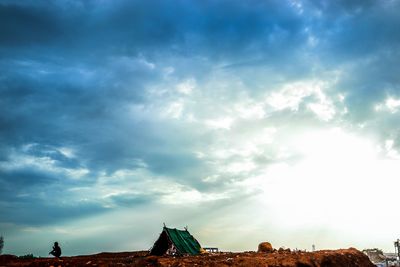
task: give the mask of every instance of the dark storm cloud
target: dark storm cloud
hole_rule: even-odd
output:
[[[143,89],[150,80],[158,80],[160,74],[147,69],[136,62],[136,67],[126,58],[118,56],[140,52],[151,54],[150,50],[156,48],[155,55],[162,50],[183,54],[197,52],[207,55],[227,55],[236,58],[244,57],[239,51],[251,53],[263,46],[272,52],[283,44],[291,45],[301,36],[300,19],[290,11],[286,5],[282,7],[274,2],[263,4],[237,2],[232,4],[214,1],[198,3],[159,1],[156,5],[140,1],[132,2],[119,1],[102,5],[80,2],[62,5],[31,2],[17,4],[10,2],[1,5],[3,25],[1,29],[1,45],[6,58],[2,62],[1,89],[2,113],[2,136],[15,145],[35,142],[56,145],[90,145],[92,136],[96,136],[92,143],[99,151],[99,163],[107,165],[109,160],[124,162],[124,158],[141,154],[144,149],[140,147],[138,153],[126,151],[132,148],[124,149],[125,140],[124,135],[132,137],[132,143],[152,143],[148,141],[140,142],[134,141],[148,138],[137,129],[147,126],[139,125],[127,128],[123,121],[122,106],[125,101],[143,102],[150,101],[143,98]],[[157,159],[155,169],[166,170]]]
[[[56,195],[45,200],[32,197],[20,197],[19,201],[10,201],[6,204],[0,203],[2,214],[1,223],[12,223],[30,226],[37,226],[57,224],[57,223],[70,221],[79,218],[83,218],[92,216],[96,214],[107,212],[110,209],[105,208],[99,203],[87,203],[83,202],[67,203],[67,204],[58,202]]]
[[[120,206],[124,206],[131,207],[137,205],[144,204],[148,204],[148,203],[153,201],[154,200],[154,196],[139,195],[131,194],[119,194],[121,195],[112,196],[111,198],[114,203]]]
[[[54,181],[53,177],[50,177],[48,174],[29,169],[24,169],[16,171],[1,171],[1,179],[2,189],[1,187],[3,201],[11,197],[14,197],[22,191],[23,191],[28,187],[34,187],[38,188]]]
[[[95,2],[76,2],[76,5],[36,4],[17,4],[9,3],[1,5],[1,9],[4,14],[1,31],[3,40],[0,45],[5,49],[18,44],[20,49],[25,48],[42,51],[47,47],[47,56],[62,51],[65,55],[74,54],[89,57],[83,53],[133,54],[161,50],[181,54],[203,53],[217,57],[224,56],[243,58],[244,54],[253,56],[261,49],[270,57],[274,57],[276,53],[283,55],[287,54],[280,52],[282,48],[292,48],[304,39],[302,32],[302,21],[287,4],[281,4],[277,1],[271,1],[263,3],[256,1],[245,2],[215,1],[188,2],[184,1],[158,1],[154,2],[138,1],[114,1],[100,5]]]
[[[15,223],[27,225],[36,225],[51,224],[55,222],[62,221],[71,220],[75,218],[88,216],[106,210],[100,203],[87,203],[74,199],[72,195],[65,191],[67,188],[76,186],[76,182],[70,181],[61,174],[55,175],[51,173],[31,167],[24,167],[23,169],[13,170],[4,170],[0,171],[0,206],[2,215],[0,219],[1,223]],[[80,186],[84,186],[85,182],[79,182]]]
[[[0,42],[2,47],[8,46],[31,45],[35,43],[45,43],[56,39],[62,36],[61,28],[55,23],[57,20],[57,15],[48,11],[50,10],[44,10],[36,6],[21,6],[10,4],[0,4],[0,14],[2,21],[0,28],[1,36]]]

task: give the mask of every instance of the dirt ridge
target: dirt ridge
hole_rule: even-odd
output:
[[[123,252],[117,253],[107,252],[91,255],[85,255],[69,257],[62,257],[61,260],[49,258],[19,259],[11,255],[6,255],[0,256],[0,266],[15,267],[65,267],[69,266],[84,267],[94,266],[99,267],[147,266],[172,267],[197,266],[208,266],[212,267],[221,266],[235,266],[252,267],[256,266],[277,267],[374,267],[366,255],[354,248],[349,249],[329,250],[325,250],[313,252],[291,251],[284,250],[267,253],[252,252],[228,253],[207,254],[195,256],[176,257],[168,256],[149,256],[146,251],[130,252]]]

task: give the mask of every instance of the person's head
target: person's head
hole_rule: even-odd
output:
[[[54,242],[54,246],[58,247],[56,246],[58,246],[58,242]]]

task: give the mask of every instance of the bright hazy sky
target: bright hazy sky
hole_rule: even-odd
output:
[[[400,139],[400,2],[396,0],[319,1],[315,0],[237,1],[212,0],[98,1],[0,1],[0,233],[5,239],[4,253],[46,255],[54,241],[59,241],[65,255],[148,249],[159,235],[164,221],[170,227],[188,227],[202,245],[235,251],[256,249],[259,242],[268,240],[275,247],[311,249],[313,243],[317,249],[347,247],[393,249],[393,241],[399,237]]]

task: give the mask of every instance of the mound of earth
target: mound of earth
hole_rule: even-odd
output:
[[[258,252],[265,252],[270,253],[268,252],[273,252],[273,248],[271,244],[268,242],[263,242],[259,244],[258,247]]]
[[[256,266],[279,267],[374,267],[366,255],[356,249],[333,250],[328,250],[313,252],[292,252],[284,250],[267,253],[248,252],[238,253],[228,253],[206,254],[195,256],[178,257],[166,256],[150,256],[145,252],[102,253],[94,255],[67,257],[62,257],[60,260],[47,258],[25,259],[18,259],[11,257],[6,257],[0,256],[0,266],[15,267],[19,266],[34,267],[64,267],[68,266],[85,267],[94,266],[98,267],[125,266],[169,266],[173,267],[196,266],[233,266],[252,267]]]

